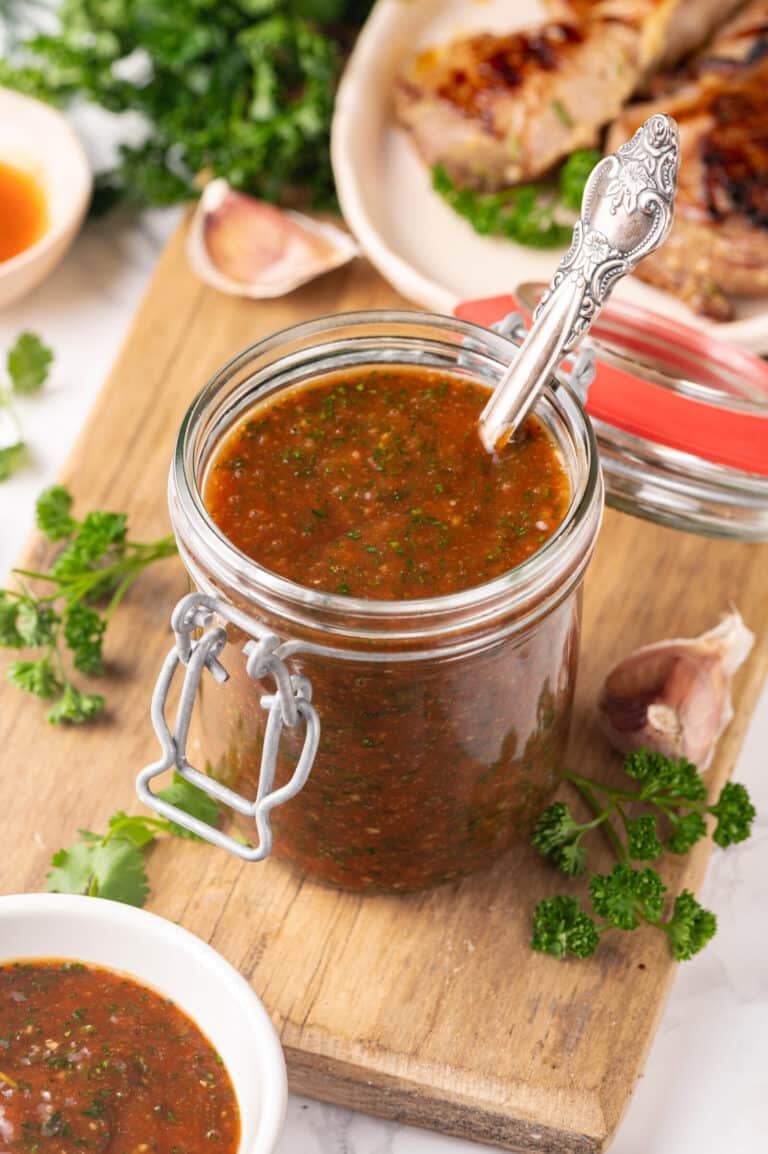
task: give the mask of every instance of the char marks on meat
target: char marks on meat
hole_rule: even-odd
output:
[[[613,124],[606,147],[611,151],[654,111],[666,111],[678,120],[682,154],[674,227],[664,247],[638,267],[637,276],[681,296],[693,309],[723,320],[733,316],[732,296],[768,295],[768,0],[754,0],[681,75],[669,79],[670,94],[660,100],[631,107]]]
[[[718,19],[722,20],[741,0],[559,0],[559,17],[537,28],[500,35],[482,33],[425,50],[406,64],[395,87],[395,109],[400,122],[410,131],[427,165],[441,164],[456,183],[491,190],[541,176],[577,148],[597,146],[603,126],[611,122],[662,57],[671,54],[675,35],[685,51],[703,42]]]

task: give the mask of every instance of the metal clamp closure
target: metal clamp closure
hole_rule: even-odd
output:
[[[319,744],[320,722],[311,700],[311,685],[307,678],[290,673],[284,661],[284,650],[291,646],[235,608],[210,595],[197,592],[185,596],[175,608],[171,621],[176,640],[164,663],[153,694],[151,709],[152,723],[162,748],[162,758],[140,771],[136,785],[139,800],[163,816],[209,842],[227,850],[248,861],[264,860],[272,848],[271,810],[296,796],[309,776]],[[248,676],[259,680],[270,676],[275,682],[275,691],[260,697],[260,705],[267,713],[256,798],[251,801],[201,772],[187,761],[186,746],[195,699],[204,669],[208,669],[216,681],[223,684],[230,675],[218,659],[227,642],[226,627],[214,623],[216,617],[229,622],[252,636],[243,648]],[[256,821],[257,845],[248,846],[157,796],[150,788],[150,781],[171,769],[221,803]],[[290,780],[279,789],[273,789],[278,750],[283,727],[294,728],[302,722],[305,727],[304,745]],[[173,732],[166,719],[167,696],[179,665],[186,667]],[[196,641],[191,634],[200,628],[205,631]]]

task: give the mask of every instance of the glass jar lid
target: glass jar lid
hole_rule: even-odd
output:
[[[595,323],[582,347],[591,347],[595,357],[595,375],[585,400],[599,446],[608,503],[624,511],[673,527],[702,534],[746,540],[768,540],[768,363],[701,331],[624,302],[612,301]],[[456,314],[488,325],[515,310],[528,318],[546,287],[542,282],[518,285],[515,295],[461,304]]]

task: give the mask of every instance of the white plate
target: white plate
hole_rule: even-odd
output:
[[[405,132],[396,126],[392,109],[393,83],[402,61],[420,47],[477,29],[497,30],[534,24],[545,14],[538,0],[410,0],[379,0],[359,37],[338,91],[332,138],[332,161],[343,216],[370,260],[401,294],[422,306],[449,314],[458,301],[512,292],[521,281],[549,280],[562,254],[556,250],[539,251],[477,235],[431,188],[430,175]],[[676,297],[629,277],[617,287],[616,296],[678,319],[755,352],[768,352],[768,299],[739,301],[737,319],[723,324],[696,315]]]

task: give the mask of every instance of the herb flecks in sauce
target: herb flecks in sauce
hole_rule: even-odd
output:
[[[523,437],[492,459],[481,446],[476,426],[488,393],[477,381],[426,369],[377,366],[326,376],[287,394],[282,402],[261,404],[216,448],[203,491],[212,517],[232,542],[267,568],[311,588],[391,601],[448,594],[503,574],[540,548],[563,518],[569,497],[568,483],[554,444],[538,421],[529,421]],[[509,631],[517,610],[492,625],[474,623],[461,637],[468,647],[459,657],[442,653],[440,638],[405,661],[378,641],[362,643],[356,660],[331,660],[313,653],[301,654],[301,670],[311,681],[323,728],[311,775],[299,795],[273,811],[274,851],[318,879],[358,891],[407,891],[449,880],[489,864],[523,836],[528,836],[534,815],[551,795],[566,736],[577,649],[578,603],[573,596],[553,606],[519,637]],[[255,797],[264,736],[262,690],[235,661],[225,693],[202,693],[202,721],[210,772],[224,783]],[[304,736],[300,727],[282,731],[275,782],[284,784],[294,770]],[[263,621],[280,633],[285,622],[264,612]],[[365,650],[388,650],[374,662]]]
[[[478,417],[489,395],[482,385],[459,376],[410,367],[392,367],[329,375],[276,401],[258,405],[219,447],[205,481],[205,501],[214,520],[233,543],[263,566],[306,587],[357,597],[391,600],[439,596],[479,585],[508,571],[536,552],[563,520],[569,501],[568,481],[551,438],[537,419],[528,420],[522,435],[494,457],[485,452],[478,434]]]
[[[241,1127],[234,1092],[221,1060],[191,1020],[169,1001],[135,982],[111,972],[75,962],[35,961],[0,965],[0,1149],[16,1154],[133,1154],[236,1154]]]

